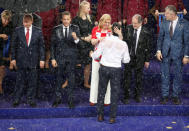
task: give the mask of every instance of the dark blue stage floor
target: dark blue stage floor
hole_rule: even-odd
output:
[[[96,117],[91,117],[69,118],[61,118],[41,119],[1,119],[0,121],[1,125],[0,127],[0,131],[11,131],[9,130],[18,131],[189,131],[189,117],[185,117],[183,116],[181,117],[175,116],[126,116],[121,116],[117,117],[117,123],[113,124],[110,124],[106,121],[108,121],[108,117],[105,117],[105,122],[100,123],[96,121]]]
[[[4,87],[5,95],[0,97],[0,131],[12,130],[23,131],[61,131],[68,130],[73,131],[77,130],[80,131],[89,130],[94,130],[96,131],[101,130],[108,131],[112,130],[121,131],[164,131],[168,130],[177,131],[185,131],[189,130],[189,65],[184,66],[183,72],[183,81],[181,97],[182,103],[181,105],[173,105],[170,99],[167,105],[159,105],[160,95],[160,65],[156,61],[152,61],[150,68],[144,71],[143,89],[142,96],[142,103],[137,103],[131,98],[129,105],[123,105],[121,101],[123,97],[123,91],[121,91],[120,99],[118,109],[118,113],[117,123],[113,125],[108,124],[108,113],[109,107],[105,108],[106,121],[102,123],[96,122],[96,108],[89,106],[89,90],[83,89],[79,83],[75,90],[74,97],[75,108],[70,110],[67,105],[67,100],[65,95],[62,100],[64,102],[57,108],[52,108],[51,106],[53,99],[54,79],[54,75],[51,73],[43,72],[40,77],[40,81],[39,86],[42,98],[37,99],[37,107],[33,108],[29,107],[26,103],[25,97],[23,97],[21,104],[16,108],[11,107],[12,99],[12,93],[15,83],[15,72],[8,71],[7,76],[4,81]]]

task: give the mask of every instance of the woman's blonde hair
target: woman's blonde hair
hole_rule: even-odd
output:
[[[1,17],[2,17],[8,20],[11,20],[12,15],[11,11],[7,10],[5,10],[1,13]]]
[[[111,16],[108,14],[103,14],[100,19],[99,22],[98,26],[100,30],[101,29],[103,28],[103,24],[107,21],[105,20],[110,20],[111,22]],[[111,26],[109,28],[111,31]]]
[[[89,5],[90,7],[90,3],[87,1],[85,0],[81,2],[79,6],[78,16],[81,17],[82,17],[82,13],[81,13],[83,9],[86,5]],[[91,22],[91,19],[89,14],[86,15],[86,16],[89,21]]]

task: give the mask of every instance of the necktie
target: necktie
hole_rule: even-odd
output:
[[[29,45],[29,28],[27,28],[26,36],[26,40],[28,47]]]
[[[130,55],[131,54],[133,56],[135,56],[135,51],[136,49],[135,50],[136,46],[137,33],[137,29],[134,30],[133,39],[133,45],[131,51]]]
[[[135,53],[136,55],[137,45],[137,29],[135,29],[135,35],[134,33],[135,37],[134,35],[135,39],[135,45],[134,43],[135,47]]]
[[[169,29],[170,36],[172,39],[173,33],[173,22],[171,20],[170,31]]]
[[[65,37],[67,40],[67,28],[65,28]]]

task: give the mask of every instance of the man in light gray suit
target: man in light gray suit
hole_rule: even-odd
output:
[[[169,95],[170,75],[170,66],[172,63],[174,72],[175,75],[173,81],[173,88],[172,99],[174,104],[179,104],[181,103],[179,99],[180,88],[182,80],[182,66],[183,64],[187,64],[188,60],[189,52],[189,30],[187,21],[183,19],[178,18],[177,13],[176,7],[172,5],[168,5],[165,9],[165,17],[167,19],[163,21],[160,27],[160,30],[157,45],[157,52],[156,54],[157,58],[161,63],[161,78],[162,82],[161,84],[162,98],[160,102],[162,104],[166,104],[168,101]]]

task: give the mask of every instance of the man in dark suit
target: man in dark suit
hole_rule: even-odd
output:
[[[12,66],[17,69],[16,85],[15,92],[15,98],[13,104],[13,106],[18,106],[19,104],[21,95],[24,88],[25,83],[26,81],[28,86],[27,91],[27,96],[28,104],[33,107],[37,105],[36,104],[34,100],[36,94],[38,73],[38,68],[44,68],[44,61],[45,57],[44,42],[42,33],[41,29],[38,28],[32,25],[33,21],[33,17],[32,14],[25,14],[23,18],[23,26],[19,27],[16,28],[12,38],[11,49],[12,56],[11,61]]]
[[[162,104],[166,104],[168,100],[169,96],[170,76],[170,67],[171,63],[172,63],[175,76],[173,80],[173,88],[172,99],[174,104],[179,104],[181,103],[179,99],[180,88],[182,79],[182,63],[187,65],[189,53],[188,46],[189,48],[189,30],[187,21],[183,19],[178,18],[177,13],[176,7],[172,5],[168,5],[165,9],[165,16],[166,20],[162,22],[157,43],[157,52],[156,54],[157,58],[161,63],[161,84],[162,98],[160,102]]]
[[[54,27],[51,38],[51,58],[52,66],[55,68],[57,68],[56,73],[56,87],[55,92],[56,98],[52,105],[53,107],[57,107],[61,102],[62,95],[61,92],[61,87],[63,82],[62,80],[62,76],[65,75],[67,80],[68,80],[68,87],[67,85],[68,91],[68,104],[70,108],[74,108],[73,99],[72,93],[73,95],[73,89],[75,86],[75,70],[77,55],[77,43],[79,42],[79,38],[78,38],[80,35],[79,31],[79,27],[75,25],[70,24],[71,20],[71,16],[69,12],[67,11],[66,11],[62,13],[62,19],[61,17],[62,24],[55,27]],[[65,94],[65,89],[63,89],[64,91]]]
[[[151,49],[151,35],[149,31],[143,26],[142,25],[143,19],[142,21],[142,16],[138,14],[135,14],[132,18],[132,25],[127,26],[124,35],[124,40],[127,42],[129,49],[131,61],[127,64],[125,66],[125,71],[124,86],[125,94],[124,98],[123,103],[127,104],[129,103],[131,79],[132,77],[132,71],[134,71],[135,79],[135,98],[136,102],[140,102],[141,101],[140,99],[142,84],[142,78],[144,65],[147,69],[149,66],[150,55]]]

